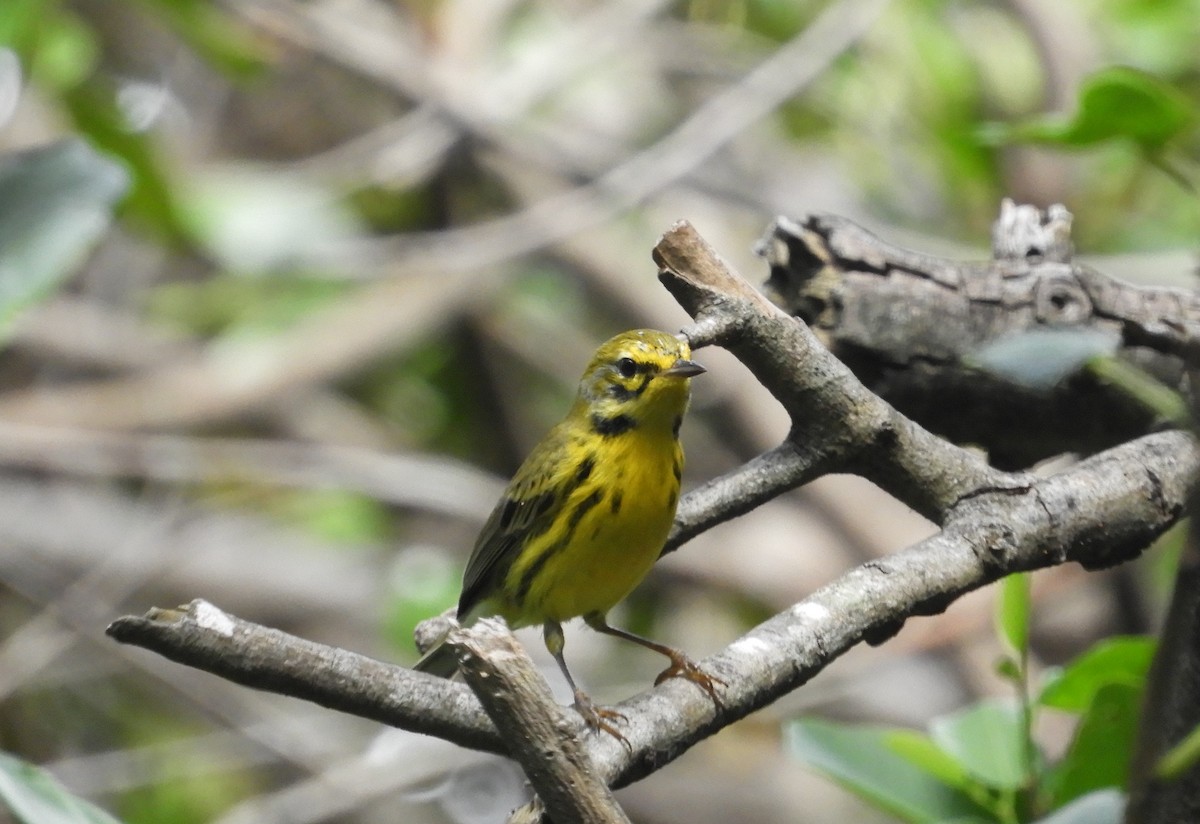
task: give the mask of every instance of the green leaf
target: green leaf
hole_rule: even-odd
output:
[[[154,320],[197,334],[209,336],[237,336],[253,338],[272,335],[287,329],[313,312],[328,306],[350,289],[346,282],[289,273],[257,277],[220,273],[203,280],[163,284],[147,296],[147,308]]]
[[[1095,694],[1103,687],[1110,684],[1120,684],[1139,689],[1144,686],[1155,648],[1154,639],[1132,636],[1110,638],[1097,644],[1063,670],[1060,676],[1044,687],[1038,699],[1041,705],[1071,712],[1083,713],[1092,704]]]
[[[162,239],[182,245],[192,242],[180,213],[178,185],[170,176],[171,168],[161,156],[161,149],[150,133],[130,131],[128,121],[118,107],[112,89],[101,83],[91,82],[63,91],[61,98],[79,129],[94,146],[121,161],[129,172],[131,186],[122,204],[122,216],[135,218],[138,226],[160,233]]]
[[[248,27],[238,24],[233,16],[206,0],[145,0],[157,10],[190,46],[209,61],[236,77],[248,78],[259,74],[266,66],[264,40],[255,36]]]
[[[1008,576],[1000,582],[999,593],[996,604],[995,622],[998,633],[1018,661],[1024,661],[1027,655],[1031,606],[1030,585],[1030,575],[1026,573],[1016,573]]]
[[[1079,798],[1045,818],[1040,819],[1032,824],[1122,824],[1127,797],[1119,791],[1109,789],[1088,794]]]
[[[827,775],[862,799],[906,822],[930,824],[956,818],[971,820],[972,816],[985,820],[984,811],[963,793],[938,780],[926,771],[891,751],[887,741],[898,732],[894,729],[864,726],[849,727],[819,720],[803,719],[787,725],[786,734],[787,749],[795,757]]]
[[[995,669],[996,673],[1001,677],[1017,685],[1024,683],[1024,674],[1022,665],[1011,657],[1005,656],[996,662]]]
[[[1160,147],[1192,123],[1196,113],[1187,97],[1159,78],[1136,69],[1118,66],[1100,70],[1085,80],[1082,86],[1078,111],[1069,126],[1061,135],[1061,140],[1070,145],[1086,145],[1123,136],[1147,147]]]
[[[913,730],[897,729],[883,735],[883,743],[892,751],[936,778],[945,785],[968,792],[980,785],[970,775],[959,761],[936,745],[927,735]]]
[[[29,41],[33,40],[40,24],[50,13],[45,0],[9,0],[0,6],[0,44],[7,46],[15,46],[24,47]]]
[[[955,758],[970,775],[985,785],[1001,790],[1015,790],[1026,786],[1030,779],[1025,749],[1024,720],[1019,708],[1009,702],[989,700],[979,703],[960,712],[934,719],[929,726],[932,739],[943,750]]]
[[[1140,710],[1141,689],[1121,684],[1106,684],[1095,693],[1090,706],[1081,720],[1067,754],[1048,776],[1045,786],[1054,803],[1061,804],[1100,789],[1124,787],[1133,750]]]
[[[1049,116],[1012,124],[987,124],[978,136],[986,142],[1034,142],[1056,144],[1068,147],[1084,147],[1108,140],[1123,138],[1134,142],[1147,152],[1154,153],[1194,124],[1197,113],[1187,96],[1154,75],[1126,66],[1103,68],[1086,78],[1081,86],[1076,112],[1069,118]]]
[[[84,254],[109,226],[114,204],[127,190],[128,178],[122,167],[78,140],[68,140],[37,149],[0,156],[0,335],[7,329],[16,315],[27,306],[53,292],[75,269]]]
[[[16,818],[24,824],[119,824],[118,820],[97,807],[70,794],[46,772],[6,753],[0,753],[0,799]]]
[[[324,489],[320,490],[294,490],[277,498],[276,508],[281,515],[300,524],[317,535],[327,540],[344,544],[365,543],[385,539],[390,536],[391,521],[387,508],[374,498],[344,490]]]
[[[29,71],[30,79],[43,89],[63,90],[75,87],[85,81],[94,71],[99,58],[101,48],[95,33],[83,20],[64,10],[53,11],[47,9],[40,18],[37,33],[37,44],[30,58]]]

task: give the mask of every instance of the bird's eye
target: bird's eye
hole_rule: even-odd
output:
[[[636,364],[630,357],[622,357],[616,361],[616,367],[619,374],[624,378],[631,378],[636,374],[637,368]]]

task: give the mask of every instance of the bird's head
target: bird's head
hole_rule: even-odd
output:
[[[662,331],[642,329],[621,333],[600,346],[582,377],[577,404],[584,404],[590,417],[613,421],[623,416],[637,423],[663,423],[674,427],[687,406],[690,378],[705,372],[704,368],[690,359],[690,348],[686,342]]]

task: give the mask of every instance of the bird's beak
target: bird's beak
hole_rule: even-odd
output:
[[[703,366],[696,362],[684,359],[679,359],[667,369],[660,373],[660,376],[683,378],[690,378],[708,371]]]

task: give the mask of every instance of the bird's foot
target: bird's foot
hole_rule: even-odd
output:
[[[656,686],[671,678],[682,678],[695,684],[705,691],[718,709],[723,708],[723,704],[717,691],[718,686],[724,687],[728,684],[721,679],[706,672],[697,664],[681,652],[674,650],[667,654],[672,663],[656,677],[655,682]]]
[[[632,746],[626,737],[615,727],[614,723],[624,723],[628,720],[624,714],[611,708],[601,707],[594,704],[588,695],[580,690],[575,690],[574,708],[581,715],[589,729],[609,734],[616,739],[632,754]]]

